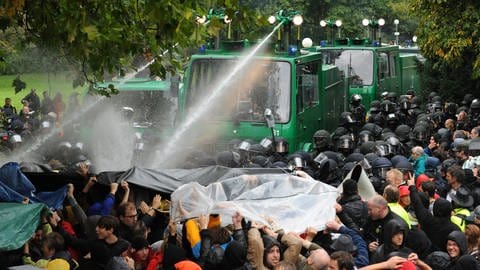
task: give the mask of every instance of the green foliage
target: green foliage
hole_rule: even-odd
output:
[[[473,93],[480,88],[480,31],[480,2],[475,0],[456,1],[438,0],[410,0],[410,6],[416,16],[424,19],[420,21],[416,32],[422,54],[428,59],[423,70],[424,76],[423,87],[426,92],[434,90],[453,101],[460,101],[466,93]]]
[[[425,19],[420,21],[417,31],[421,50],[425,57],[434,61],[434,68],[440,70],[446,65],[454,69],[469,66],[472,70],[471,75],[473,79],[480,78],[480,33],[478,30],[480,27],[480,2],[475,0],[456,1],[436,0],[411,0],[411,5],[416,15]]]
[[[2,2],[0,9],[0,15],[3,19],[3,27],[8,26],[25,30],[24,44],[34,44],[41,48],[48,48],[60,54],[69,62],[77,64],[80,68],[79,75],[85,76],[85,80],[77,79],[74,83],[79,84],[87,81],[102,80],[105,73],[114,73],[126,66],[133,69],[132,60],[139,55],[145,55],[145,62],[155,59],[151,69],[164,78],[166,71],[175,72],[177,68],[182,66],[181,60],[173,56],[182,54],[185,48],[194,47],[216,26],[206,28],[198,27],[196,34],[199,38],[193,39],[195,24],[194,20],[196,15],[205,14],[213,4],[209,2],[188,0],[184,1],[132,0],[113,1],[109,0],[80,1],[60,0],[26,1],[7,0]],[[215,3],[226,7],[226,14],[233,14],[237,4],[235,0]],[[170,53],[163,54],[166,50]]]

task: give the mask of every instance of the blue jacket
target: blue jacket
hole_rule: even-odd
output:
[[[369,257],[367,245],[366,243],[360,235],[354,230],[342,225],[339,230],[338,233],[349,235],[352,239],[353,243],[357,248],[357,250],[356,254],[354,258],[354,262],[356,267],[359,268],[366,266],[369,264]]]
[[[426,168],[425,166],[428,155],[425,154],[415,160],[410,157],[409,160],[410,161],[414,162],[413,163],[414,174],[415,178],[419,176],[418,175],[425,173]]]

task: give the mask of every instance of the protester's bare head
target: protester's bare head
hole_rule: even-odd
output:
[[[388,202],[380,195],[376,195],[369,199],[367,204],[368,208],[368,213],[372,220],[376,220],[384,218],[388,213]]]
[[[310,269],[320,270],[324,270],[328,269],[328,266],[330,261],[330,257],[326,251],[322,248],[318,249],[317,249],[310,252],[310,256],[307,259],[307,264],[309,265]]]

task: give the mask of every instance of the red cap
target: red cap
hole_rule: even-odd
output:
[[[403,270],[415,270],[417,269],[415,265],[412,261],[406,261],[402,263],[402,267],[398,269]]]
[[[410,195],[410,190],[409,192],[408,186],[400,186],[399,189],[399,197],[406,196]]]
[[[427,181],[431,181],[432,179],[428,177],[428,176],[424,174],[420,174],[420,176],[419,174],[416,180],[416,187],[418,191],[420,187],[423,182]]]

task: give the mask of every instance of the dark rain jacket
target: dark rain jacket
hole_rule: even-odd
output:
[[[448,270],[461,270],[468,269],[475,270],[479,269],[478,263],[473,256],[468,254],[468,246],[467,239],[464,233],[457,231],[453,231],[447,236],[447,240],[450,240],[456,242],[460,250],[460,255],[456,258],[451,258],[451,263]]]
[[[360,199],[362,198],[358,194],[342,197],[339,201],[339,203],[342,207],[344,212],[350,217],[351,217],[357,226],[361,228],[366,224],[368,215],[368,209],[367,204]]]
[[[446,251],[447,236],[453,231],[459,231],[459,227],[451,222],[450,219],[452,208],[450,203],[444,199],[440,198],[435,201],[433,211],[434,215],[432,215],[428,209],[423,206],[418,192],[414,186],[409,187],[410,192],[411,204],[414,210],[421,228],[427,235],[432,242],[433,250],[437,250]]]
[[[407,237],[408,229],[406,223],[401,221],[397,219],[392,219],[386,223],[383,232],[383,244],[379,246],[375,252],[374,252],[372,257],[370,261],[373,264],[385,261],[389,258],[389,254],[393,252],[399,252],[407,255],[412,252],[412,251],[404,246]],[[403,235],[403,241],[399,248],[392,244],[392,237],[396,234],[401,232]]]

